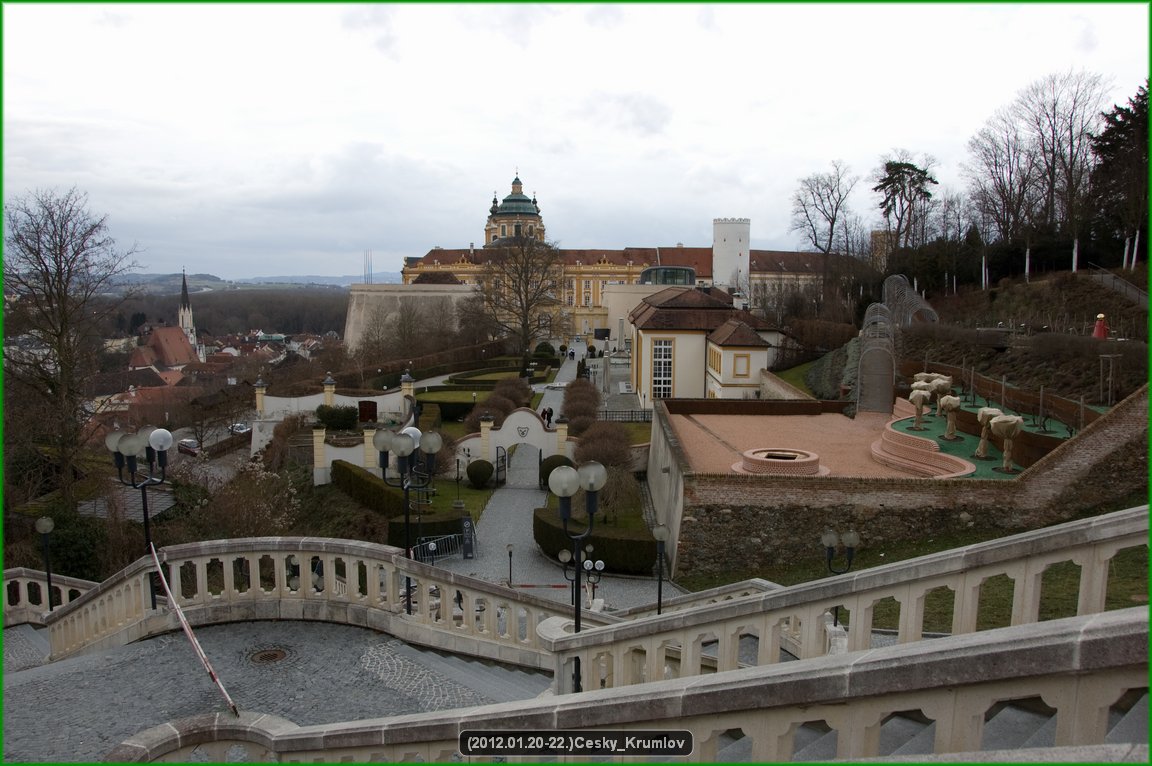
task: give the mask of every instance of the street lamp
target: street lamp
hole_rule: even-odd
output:
[[[559,500],[559,511],[565,536],[573,543],[572,556],[575,572],[573,583],[574,595],[580,592],[580,541],[588,537],[593,530],[599,490],[606,484],[607,472],[603,465],[595,461],[589,461],[576,470],[570,466],[559,466],[551,472],[548,479],[549,487]],[[579,489],[585,489],[587,525],[583,532],[576,533],[569,530],[571,515],[571,499]],[[573,690],[577,692],[581,691],[580,657],[574,658]],[[580,598],[576,595],[574,606],[575,632],[579,634],[581,627]]]
[[[35,529],[41,535],[42,550],[47,583],[47,602],[49,611],[52,611],[52,583],[49,550],[49,537],[54,528],[54,521],[51,517],[45,516],[41,516],[35,523]]]
[[[585,559],[583,565],[586,580],[592,585],[591,600],[595,602],[596,585],[600,582],[605,565],[604,560],[597,560]]]
[[[390,486],[403,489],[403,499],[406,558],[412,559],[410,512],[410,490],[431,487],[435,469],[435,456],[444,444],[441,435],[434,432],[423,434],[416,428],[410,426],[398,434],[384,429],[376,431],[372,441],[379,452],[383,479]],[[399,478],[393,482],[387,475],[387,463],[389,450],[397,455]],[[406,589],[405,593],[406,613],[411,615],[411,577],[406,575]],[[420,472],[417,457],[412,454],[418,449],[425,454],[425,472]]]
[[[658,558],[657,566],[658,576],[657,607],[657,615],[662,614],[662,586],[664,565],[665,545],[670,536],[670,531],[664,524],[658,524],[653,529],[653,535],[656,541]]]
[[[829,572],[835,575],[847,573],[852,567],[856,549],[860,542],[859,535],[851,528],[842,535],[827,527],[821,536],[820,541],[826,552],[826,565]],[[845,565],[841,568],[834,567],[834,559],[840,544],[844,546]],[[835,605],[834,610],[834,627],[838,626],[838,619],[839,605]]]
[[[171,433],[167,429],[147,427],[132,435],[117,431],[110,432],[105,440],[105,446],[112,454],[119,481],[125,485],[141,491],[142,514],[147,555],[151,556],[152,546],[147,498],[147,486],[165,483],[167,454],[174,441]],[[155,584],[151,572],[148,579],[152,609],[156,609]],[[141,456],[149,463],[147,475],[138,470]],[[128,470],[128,477],[123,476],[125,465]],[[158,466],[160,475],[155,474]]]
[[[512,569],[513,547],[513,543],[509,543],[506,545],[506,549],[508,556],[509,573],[508,580],[508,584],[510,588],[512,585]]]

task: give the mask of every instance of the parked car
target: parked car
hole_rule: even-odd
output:
[[[240,435],[249,433],[251,429],[246,423],[234,423],[229,426],[229,432],[234,435]]]
[[[196,456],[200,453],[200,445],[196,439],[181,439],[177,444],[177,451],[181,453]]]

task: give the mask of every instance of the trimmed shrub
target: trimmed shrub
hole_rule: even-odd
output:
[[[561,344],[559,347],[559,352],[562,356],[566,355],[568,350],[568,346],[565,344]]]
[[[363,468],[342,460],[336,460],[332,462],[331,475],[332,484],[360,504],[387,517],[393,517],[403,513],[403,491],[389,486],[381,479]]]
[[[573,461],[566,456],[561,454],[555,454],[546,458],[540,463],[539,474],[539,483],[542,488],[547,488],[547,484],[548,478],[554,469],[561,466],[566,466],[575,467]]]
[[[515,402],[505,397],[494,394],[475,406],[465,419],[465,426],[471,433],[480,432],[480,418],[486,414],[492,415],[494,419],[493,425],[497,427],[501,425],[508,414],[516,408]]]
[[[539,356],[555,356],[556,354],[555,348],[547,341],[543,341],[538,343],[534,350],[534,355]]]
[[[603,560],[607,571],[624,574],[651,575],[656,559],[656,542],[648,531],[640,532],[601,525],[598,521],[591,535],[581,542],[581,546],[591,543],[594,547],[594,558]],[[547,508],[538,508],[533,513],[533,533],[535,541],[545,555],[554,561],[560,550],[571,550],[572,543],[565,534],[557,511]],[[570,521],[570,529],[577,531],[580,525],[572,526]],[[572,498],[575,517],[576,498]]]
[[[608,467],[618,466],[626,468],[631,465],[632,458],[631,445],[628,431],[621,423],[606,421],[595,421],[582,431],[575,453],[576,462],[583,463],[593,459]]]
[[[357,406],[339,406],[319,405],[315,411],[316,419],[329,430],[351,430],[357,428],[359,412]]]
[[[506,413],[517,407],[525,406],[531,400],[532,392],[530,384],[523,377],[507,378],[499,381],[493,391],[492,396],[498,396],[508,399],[514,406],[508,409]]]
[[[489,482],[495,470],[493,464],[487,460],[479,459],[469,463],[466,470],[469,481],[474,488],[479,489],[483,489]]]
[[[582,415],[569,419],[569,427],[568,432],[570,436],[579,436],[585,432],[593,423],[597,422],[595,418]]]

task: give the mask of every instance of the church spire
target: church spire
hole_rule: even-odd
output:
[[[186,277],[186,272],[182,267],[182,281],[181,300],[180,309],[187,309],[190,313],[190,302]]]

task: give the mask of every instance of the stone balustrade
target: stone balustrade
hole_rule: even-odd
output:
[[[5,569],[3,574],[5,587],[3,617],[5,627],[22,623],[43,625],[45,616],[49,609],[47,578],[45,572],[23,568]],[[73,602],[98,585],[94,582],[62,575],[54,575],[52,579],[52,590],[55,594],[51,601],[57,607]]]
[[[248,538],[171,546],[158,551],[172,592],[192,625],[267,619],[306,619],[365,626],[417,644],[539,669],[551,668],[551,660],[540,643],[538,624],[567,612],[565,605],[406,559],[398,548],[361,542],[323,538]],[[50,631],[53,661],[80,652],[120,645],[152,635],[180,629],[176,616],[161,599],[156,610],[151,610],[147,579],[149,559],[142,559],[93,589],[86,597],[61,608],[45,621]],[[617,620],[588,615],[590,627]],[[407,614],[405,589],[411,583],[411,614]]]
[[[562,615],[541,625],[545,646],[554,654],[557,692],[570,692],[575,658],[581,658],[582,689],[617,687],[779,662],[781,647],[803,660],[825,654],[828,648],[825,613],[839,606],[841,620],[847,622],[847,652],[862,650],[871,646],[874,613],[882,603],[899,610],[897,642],[907,644],[923,638],[926,600],[942,596],[952,599],[951,634],[975,633],[981,612],[981,589],[989,578],[1007,577],[1013,584],[1011,626],[1037,622],[1046,568],[1068,561],[1080,567],[1077,616],[1104,611],[1110,561],[1120,549],[1147,545],[1148,507],[1144,506],[817,581],[743,596],[658,616],[650,614],[624,623],[570,633],[570,621]]]
[[[893,716],[913,713],[934,724],[930,747],[935,754],[974,753],[985,747],[985,720],[1003,703],[1037,698],[1055,710],[1053,744],[1038,760],[1060,760],[1060,748],[1096,747],[1076,753],[1103,753],[1109,715],[1119,711],[1132,690],[1147,689],[1148,609],[1139,607],[899,646],[705,676],[661,681],[640,687],[612,688],[544,699],[391,718],[299,727],[281,718],[248,712],[199,716],[159,726],[132,737],[107,755],[109,761],[178,761],[381,762],[458,760],[460,732],[478,730],[518,733],[530,730],[689,730],[694,739],[692,762],[715,761],[724,736],[750,738],[750,762],[791,761],[799,746],[797,732],[804,725],[820,724],[835,733],[837,759],[864,758],[879,754],[880,726]],[[540,760],[511,757],[509,761]]]

